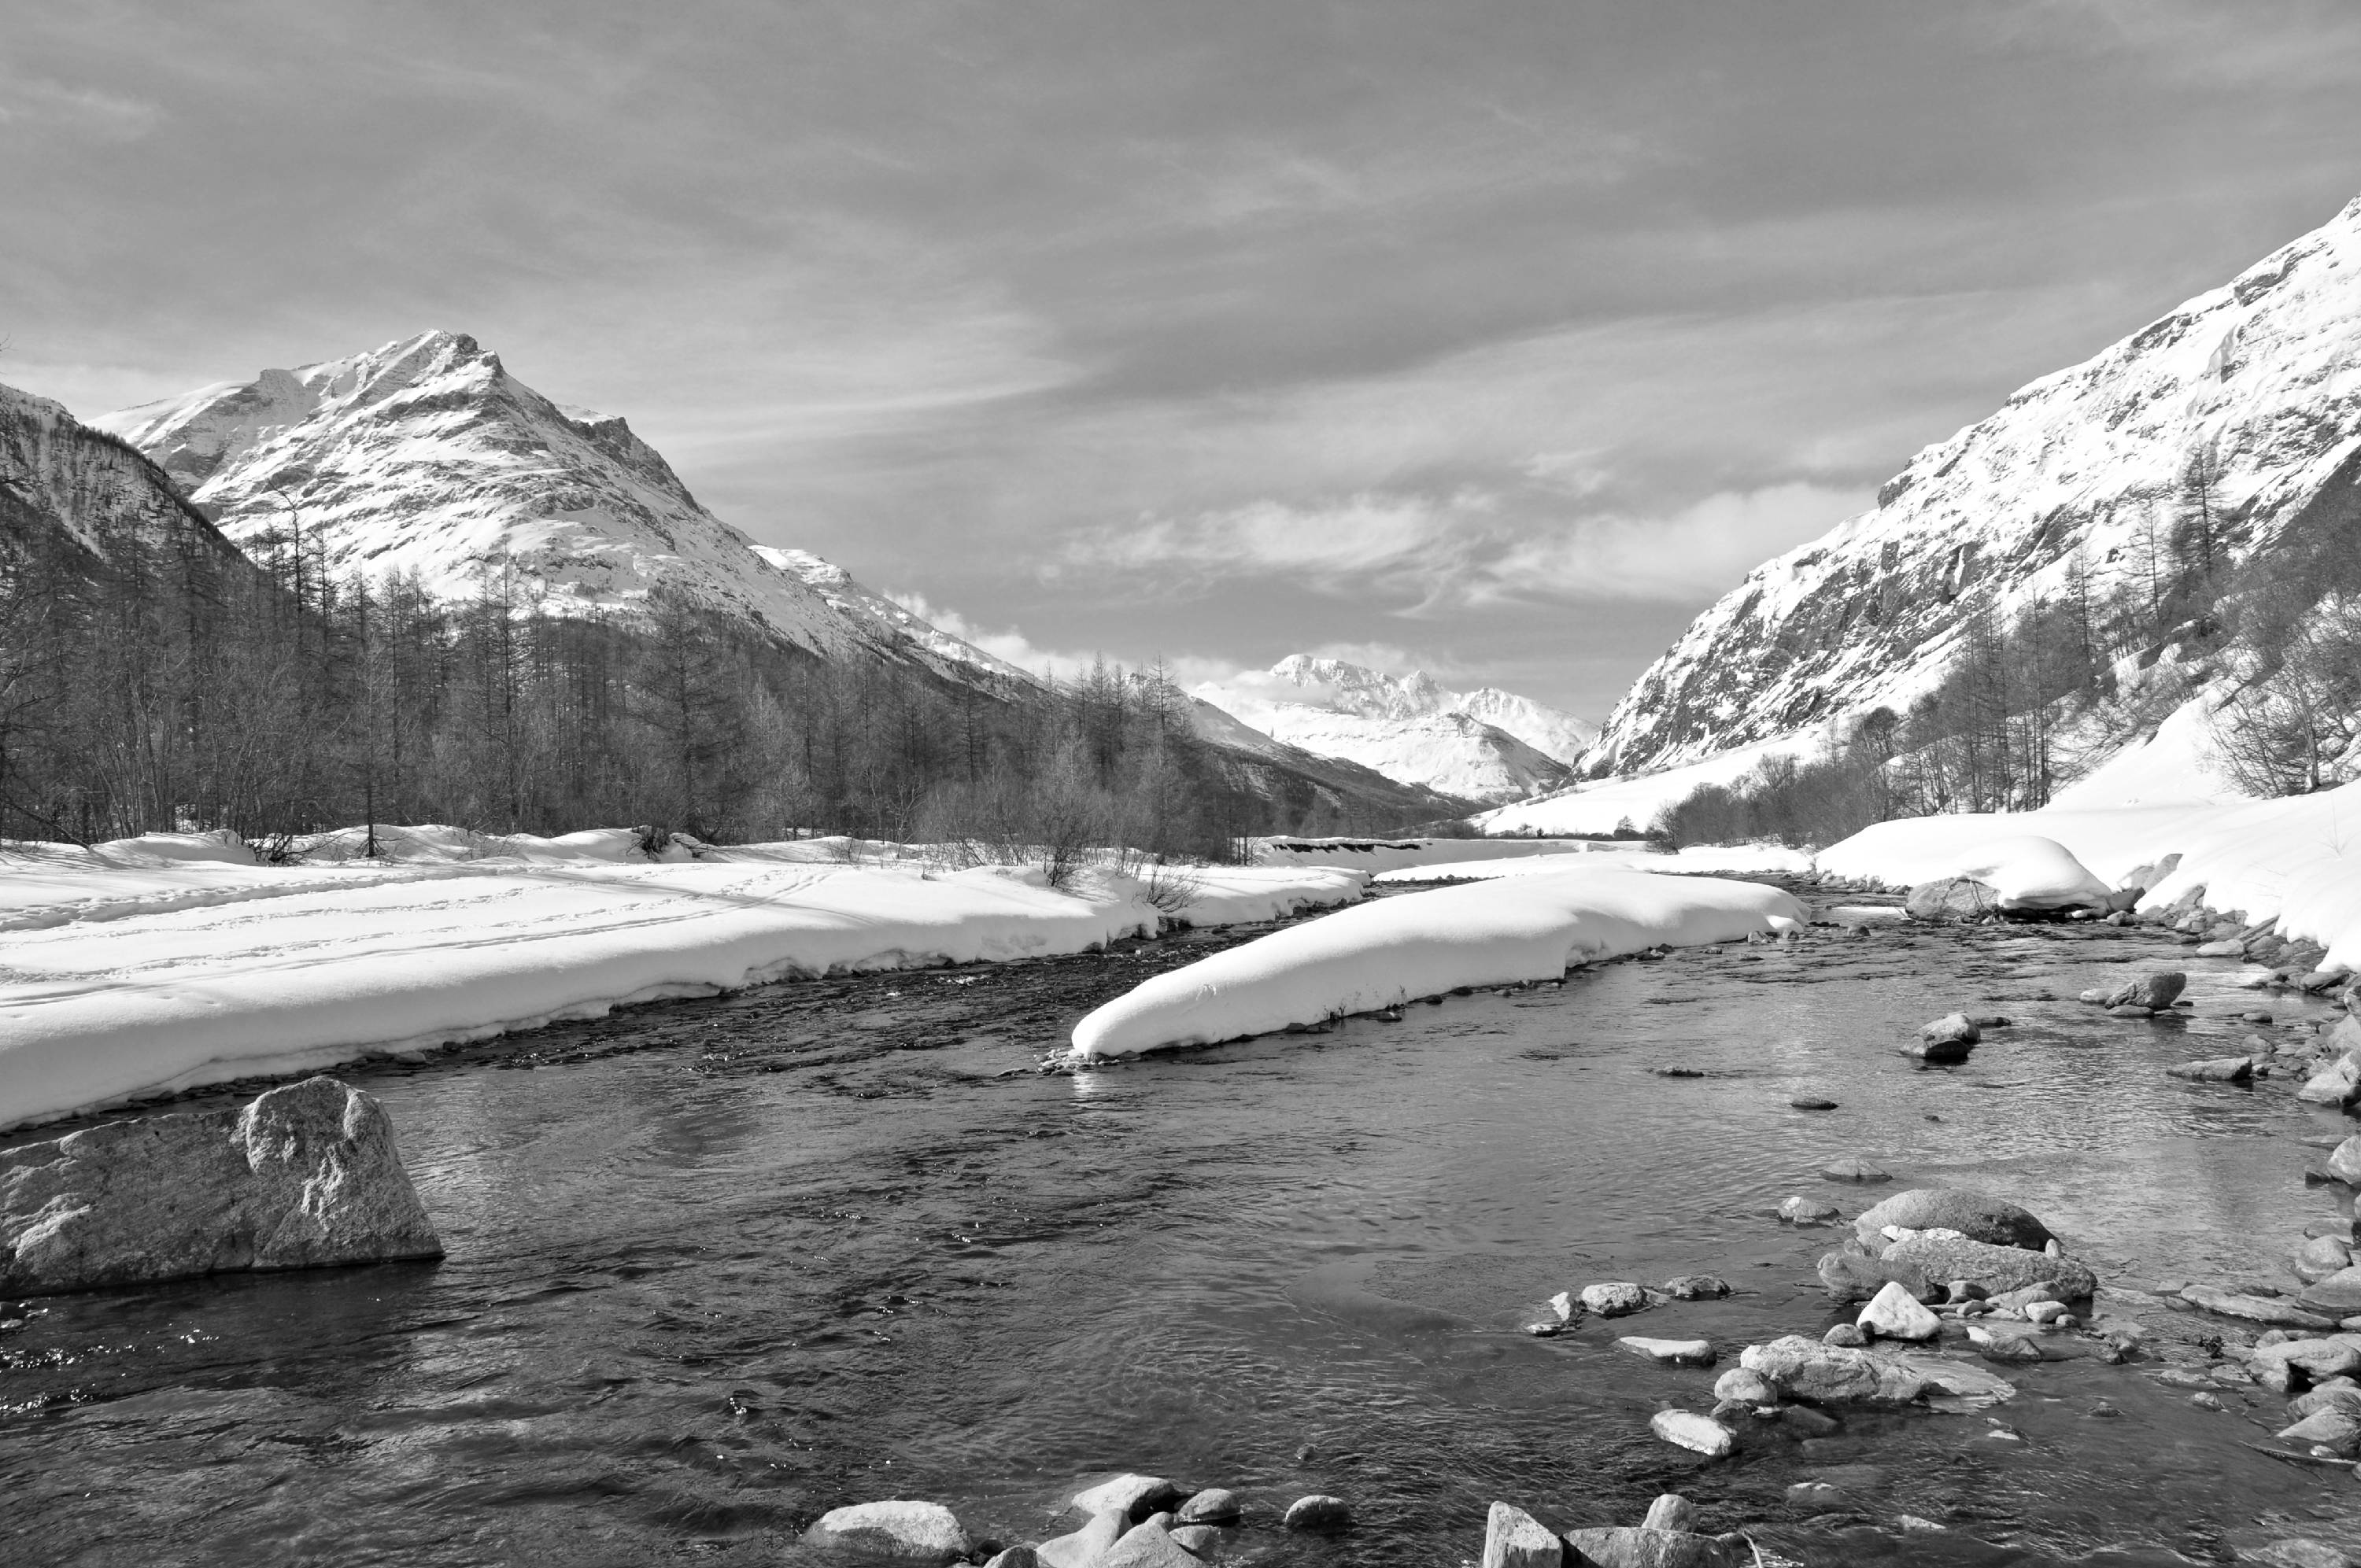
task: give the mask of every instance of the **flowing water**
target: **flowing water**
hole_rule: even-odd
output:
[[[1886,924],[1861,939],[1824,927],[1795,947],[1730,946],[1580,970],[1561,987],[1473,994],[1376,1019],[1067,1077],[1029,1070],[1085,1005],[1224,938],[1182,937],[1104,956],[795,985],[658,1006],[475,1048],[423,1069],[355,1071],[386,1102],[450,1255],[445,1262],[186,1283],[40,1300],[0,1339],[0,1561],[13,1563],[801,1562],[800,1529],[828,1507],[884,1497],[947,1501],[977,1535],[1038,1541],[1080,1479],[1125,1467],[1244,1490],[1260,1510],[1233,1555],[1308,1565],[1455,1563],[1476,1556],[1489,1500],[1516,1500],[1555,1526],[1635,1522],[1654,1493],[1675,1488],[1786,1556],[1824,1563],[2212,1561],[2288,1534],[2360,1541],[2353,1475],[2263,1454],[2282,1402],[2224,1376],[2216,1412],[2156,1374],[2218,1366],[2207,1336],[2241,1336],[2132,1288],[2267,1272],[2346,1201],[2303,1174],[2342,1118],[2295,1105],[2283,1081],[2247,1090],[2167,1079],[2166,1064],[2232,1049],[2255,996],[2150,934],[2085,928],[1924,930]],[[1860,1207],[1895,1189],[1832,1185],[1817,1170],[1845,1154],[1880,1162],[1902,1183],[1971,1184],[2025,1202],[2109,1280],[2100,1314],[2146,1327],[2151,1354],[2125,1366],[2085,1358],[2004,1369],[2018,1397],[1976,1414],[1849,1414],[1839,1434],[1803,1442],[1753,1432],[1738,1458],[1710,1463],[1649,1436],[1653,1410],[1709,1408],[1713,1372],[1663,1369],[1611,1348],[1617,1333],[1709,1337],[1721,1350],[1838,1321],[1812,1267],[1839,1234],[1783,1226],[1771,1212],[1795,1191]],[[1698,1272],[1724,1276],[1739,1291],[1542,1341],[1521,1332],[1558,1289]],[[2129,1025],[2073,1003],[2075,992],[2160,961],[2192,971],[2193,1021]],[[1964,1068],[1926,1071],[1895,1052],[1920,1022],[1952,1006],[2011,1015]],[[1275,1509],[1312,1490],[1348,1497],[1357,1526],[1330,1541],[1279,1534]],[[1786,1486],[1813,1477],[1842,1486],[1849,1506],[1821,1518],[1790,1511]],[[1833,1113],[1790,1109],[1804,1091],[1839,1101]]]

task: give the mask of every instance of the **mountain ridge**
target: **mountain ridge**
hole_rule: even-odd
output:
[[[1634,683],[1581,765],[1591,776],[1653,772],[1818,727],[1838,728],[1883,707],[1898,712],[1934,688],[1956,661],[1967,627],[1979,612],[2005,618],[2076,595],[2136,596],[2163,553],[2185,551],[2197,530],[2210,572],[2243,565],[2314,509],[2361,484],[2361,199],[2323,225],[2083,360],[2026,384],[1988,417],[1922,449],[1880,489],[1878,506],[1759,567],[1708,610]]]

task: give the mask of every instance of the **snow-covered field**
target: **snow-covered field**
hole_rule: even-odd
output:
[[[1559,873],[1571,871],[1635,871],[1693,875],[1766,873],[1807,874],[1815,869],[1812,854],[1774,844],[1699,845],[1668,854],[1631,850],[1628,846],[1601,844],[1590,851],[1408,866],[1378,874],[1373,881],[1387,885],[1475,881]]]
[[[1580,871],[1554,875],[1508,877],[1388,898],[1280,930],[1153,979],[1087,1015],[1073,1031],[1073,1056],[1087,1060],[1239,1038],[1391,1006],[1458,988],[1558,978],[1571,966],[1658,946],[1693,946],[1800,926],[1807,914],[1794,896],[1763,884],[1625,871]]]
[[[174,835],[99,847],[15,846],[0,863],[0,923],[10,930],[0,963],[0,1126],[15,1125],[151,1092],[478,1037],[664,996],[704,993],[797,975],[1074,953],[1158,925],[1142,883],[1108,872],[1087,872],[1073,892],[1052,891],[1037,870],[998,867],[951,872],[792,860],[812,843],[753,847],[728,857],[651,864],[625,832],[506,843],[515,851],[484,859],[263,866],[222,839]],[[1191,868],[1178,917],[1202,926],[1260,920],[1359,899],[1367,877],[1338,868]],[[479,839],[424,829],[419,852]]]

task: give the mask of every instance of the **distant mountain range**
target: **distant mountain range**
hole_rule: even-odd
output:
[[[1572,775],[1570,764],[1596,740],[1597,728],[1567,713],[1493,687],[1458,694],[1443,688],[1422,670],[1397,678],[1349,662],[1295,654],[1283,659],[1264,675],[1199,686],[1195,694],[1255,729],[1308,751],[1356,762],[1397,780],[1491,804],[1516,800],[1562,785]]]
[[[664,589],[827,662],[881,660],[1020,705],[1047,697],[1041,681],[907,611],[834,565],[803,551],[758,544],[703,507],[664,458],[618,418],[557,403],[513,378],[494,354],[466,334],[436,330],[357,355],[213,385],[78,424],[58,405],[9,392],[0,438],[32,455],[0,472],[0,499],[30,486],[52,492],[40,528],[82,533],[99,491],[171,527],[204,529],[214,547],[263,560],[295,544],[331,576],[412,574],[433,598],[463,602],[501,581],[548,614],[632,620]],[[1397,825],[1465,815],[1474,799],[1272,740],[1199,704],[1194,727],[1233,782],[1268,801],[1289,820],[1326,813]]]

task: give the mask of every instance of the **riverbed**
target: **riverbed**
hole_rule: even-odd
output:
[[[1248,934],[1186,934],[1071,959],[818,981],[662,1004],[347,1076],[383,1098],[450,1255],[441,1263],[203,1281],[39,1300],[0,1341],[0,1556],[13,1563],[801,1562],[800,1530],[829,1507],[886,1497],[948,1502],[977,1535],[1037,1541],[1082,1479],[1125,1468],[1240,1489],[1255,1507],[1229,1560],[1314,1564],[1452,1563],[1475,1557],[1495,1497],[1561,1527],[1633,1523],[1664,1489],[1702,1504],[1704,1522],[1808,1563],[2214,1561],[2290,1534],[2361,1543],[2355,1476],[2262,1454],[2284,1401],[2240,1383],[2218,1349],[2242,1333],[2149,1295],[2155,1282],[2279,1276],[2307,1229],[2349,1216],[2349,1194],[2304,1177],[2345,1118],[2296,1103],[2282,1080],[2245,1088],[2168,1079],[2167,1065],[2244,1048],[2235,962],[2196,959],[2156,932],[2089,927],[1928,928],[1863,914],[1789,944],[1730,945],[1576,970],[1563,985],[1477,993],[1375,1018],[1067,1076],[1034,1070],[1082,1011],[1150,973]],[[1662,1369],[1611,1347],[1618,1333],[1708,1337],[1721,1351],[1839,1321],[1813,1269],[1842,1233],[1783,1225],[1773,1212],[1792,1192],[1860,1208],[1908,1184],[1971,1185],[2032,1208],[2106,1281],[2097,1316],[2146,1334],[2146,1354],[1997,1368],[2020,1391],[1989,1410],[1850,1416],[1831,1438],[1752,1438],[1736,1459],[1711,1463],[1649,1435],[1656,1409],[1709,1409],[1713,1371]],[[1523,1332],[1559,1289],[1715,1273],[1738,1291],[1542,1340]],[[2193,1018],[2129,1023],[2076,1003],[2076,992],[2162,965],[2191,973]],[[1927,1070],[1898,1052],[1924,1020],[1954,1008],[2008,1015],[1963,1068]],[[1356,1528],[1328,1541],[1281,1535],[1278,1509],[1314,1490],[1348,1498]],[[1834,1481],[1845,1506],[1806,1517],[1785,1496],[1799,1479]],[[1850,1155],[1892,1173],[1883,1187],[1828,1182],[1820,1168]],[[2268,1033],[2326,1017],[2320,1003],[2280,998]],[[2222,1410],[2201,1408],[2164,1370],[2209,1375]]]

